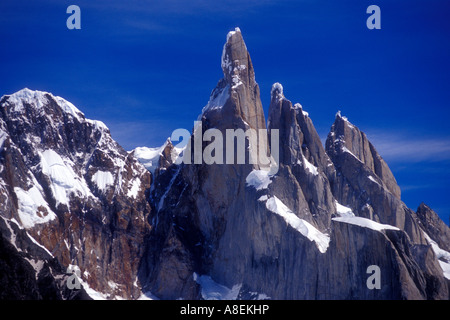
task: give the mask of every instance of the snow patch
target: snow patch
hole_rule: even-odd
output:
[[[362,161],[354,154],[345,146],[342,143],[341,149],[342,147],[342,151],[350,154],[351,155],[360,162],[362,163]]]
[[[40,190],[36,186],[32,186],[29,190],[26,191],[18,187],[15,187],[14,190],[18,200],[18,213],[21,224],[25,229],[31,228],[38,224],[46,223],[52,220],[56,219],[56,215],[51,211]]]
[[[44,261],[42,260],[34,259],[30,259],[25,257],[25,258],[33,268],[35,271],[35,276],[36,280],[38,279],[38,275],[42,269],[44,265]]]
[[[127,193],[127,197],[133,198],[137,198],[138,192],[140,190],[141,184],[141,180],[139,179],[135,179],[132,183],[132,185],[130,189],[129,189]]]
[[[50,251],[45,247],[38,242],[27,232],[26,233],[26,234],[31,241],[35,244],[41,248],[45,251],[53,258],[54,258],[54,257]]]
[[[351,208],[341,205],[340,203],[335,200],[336,212],[337,212],[339,216],[344,217],[353,217],[355,216]]]
[[[422,230],[426,239],[430,244],[434,252],[443,271],[444,275],[444,277],[450,280],[450,252],[448,252],[440,248],[438,244],[433,240],[429,236],[429,235]]]
[[[108,171],[102,171],[98,170],[95,174],[94,173],[91,179],[93,183],[95,183],[99,189],[103,192],[105,192],[110,185],[111,187],[114,183],[114,178],[110,172]]]
[[[269,184],[272,182],[271,179],[271,175],[269,175],[269,171],[263,170],[259,170],[253,169],[246,178],[246,184],[253,187],[258,191],[263,189],[267,189]]]
[[[89,195],[93,197],[84,180],[77,176],[73,169],[74,163],[68,159],[62,159],[60,155],[53,150],[48,149],[43,152],[38,152],[41,159],[40,164],[42,173],[48,176],[51,181],[50,188],[56,201],[56,205],[61,204],[59,203],[68,205],[68,195],[73,192],[78,191],[79,196],[87,196]]]
[[[25,109],[25,105],[29,105],[34,106],[37,110],[42,109],[43,106],[49,102],[45,96],[45,95],[50,93],[39,91],[33,91],[27,88],[25,88],[15,93],[10,95],[9,96],[7,102],[14,107],[13,112],[23,112]]]
[[[149,171],[154,175],[155,170],[158,168],[159,164],[159,160],[162,155],[163,150],[165,149],[168,143],[168,141],[166,141],[162,146],[154,148],[143,147],[139,147],[133,150],[135,156],[140,163]]]
[[[369,180],[370,180],[375,183],[381,186],[380,183],[372,176],[370,175],[368,176]]]
[[[384,230],[395,230],[399,231],[400,229],[396,227],[386,224],[382,224],[366,218],[353,216],[342,216],[344,217],[340,217],[332,218],[333,221],[341,222],[359,226],[362,227],[371,229],[380,232]]]
[[[325,253],[328,248],[330,239],[329,235],[325,234],[321,232],[312,225],[306,221],[298,217],[280,200],[275,196],[269,198],[266,203],[266,208],[272,212],[279,215],[293,228],[311,241],[314,241],[317,247],[321,253]]]
[[[54,96],[54,98],[57,102],[60,107],[68,114],[72,115],[75,118],[80,119],[80,116],[84,116],[84,114],[77,108],[71,103],[63,98],[58,96]]]
[[[214,281],[210,276],[205,275],[201,275],[201,276],[194,272],[193,276],[194,280],[200,285],[202,298],[206,300],[236,300],[240,291],[242,284],[238,284],[234,285],[231,289]]]
[[[312,164],[303,156],[303,160],[305,164],[306,169],[311,173],[314,175],[318,175],[318,168],[316,167]]]

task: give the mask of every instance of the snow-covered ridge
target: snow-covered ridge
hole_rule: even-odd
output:
[[[134,155],[139,162],[149,171],[154,174],[159,165],[159,160],[162,155],[163,157],[163,151],[171,141],[169,137],[162,146],[153,148],[147,147],[138,147],[129,152],[134,152]],[[173,164],[179,158],[181,153],[183,152],[184,148],[174,147],[171,153],[171,159]]]
[[[24,109],[24,103],[35,107],[39,109],[48,103],[47,95],[51,96],[66,113],[70,114],[74,117],[84,116],[84,114],[77,108],[74,105],[63,98],[58,96],[54,96],[53,94],[48,92],[35,90],[36,91],[31,90],[27,88],[24,88],[10,95],[6,95],[1,98],[7,97],[7,101],[10,105],[14,105],[14,112],[22,112]]]
[[[45,105],[49,103],[47,96],[50,96],[58,105],[62,110],[62,111],[76,119],[80,122],[87,122],[94,126],[97,130],[109,130],[103,122],[98,120],[92,120],[85,118],[85,114],[70,102],[59,96],[56,96],[48,92],[36,90],[31,90],[27,88],[24,88],[12,94],[2,96],[1,100],[5,97],[7,105],[14,106],[12,112],[21,113],[25,110],[25,104],[33,107],[37,110],[41,110]]]
[[[329,245],[330,238],[329,235],[323,233],[317,229],[312,225],[306,221],[298,217],[279,199],[275,196],[269,198],[266,202],[266,208],[270,211],[282,217],[286,222],[286,223],[311,241],[315,242],[317,247],[321,253],[325,253]]]

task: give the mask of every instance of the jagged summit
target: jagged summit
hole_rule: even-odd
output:
[[[236,122],[240,122],[254,129],[262,129],[266,127],[264,113],[260,98],[259,87],[255,79],[254,71],[249,52],[248,52],[240,29],[236,28],[235,30],[228,33],[222,52],[221,66],[225,77],[219,81],[216,87],[212,92],[208,103],[203,109],[202,113],[212,125],[218,128],[232,128],[236,127]]]
[[[275,99],[279,100],[284,99],[283,88],[283,86],[279,83],[277,82],[273,84],[271,90],[271,100]]]
[[[10,95],[5,95],[0,98],[0,103],[12,117],[28,117],[27,112],[36,117],[43,116],[46,114],[68,115],[67,120],[71,119],[75,119],[80,122],[86,122],[94,126],[100,130],[109,132],[108,128],[102,121],[87,119],[84,114],[75,106],[72,103],[61,97],[48,92],[36,90],[32,90],[28,88],[24,88]]]
[[[221,64],[225,79],[233,88],[237,88],[240,85],[249,84],[249,81],[254,81],[253,67],[240,29],[236,27],[235,31],[231,31],[227,34],[226,43],[224,44],[221,61]]]
[[[4,101],[8,104],[12,106],[15,112],[20,112],[24,110],[25,105],[32,106],[39,109],[43,107],[47,103],[49,99],[55,100],[61,107],[65,112],[75,117],[84,116],[82,112],[71,103],[64,99],[58,96],[55,96],[51,93],[43,91],[35,90],[31,90],[28,88],[24,88],[17,92],[10,95],[5,95],[0,98],[0,101]]]
[[[340,111],[338,111],[334,122],[327,137],[326,144],[326,149],[331,159],[340,163],[344,164],[344,160],[338,161],[336,160],[346,154],[351,156],[363,163],[381,179],[392,194],[400,200],[401,191],[391,171],[386,163],[369,140],[364,132],[361,131],[349,121],[346,117],[342,116]]]

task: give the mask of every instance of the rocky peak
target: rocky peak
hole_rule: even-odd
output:
[[[226,42],[223,48],[221,64],[224,76],[218,83],[216,87],[212,92],[208,103],[203,109],[202,115],[209,121],[207,127],[214,127],[220,129],[251,128],[256,129],[266,129],[264,113],[260,99],[259,87],[255,80],[255,76],[251,59],[239,28],[236,29],[228,33]]]
[[[237,88],[240,85],[251,85],[255,83],[255,79],[252,62],[240,30],[241,29],[237,28],[235,30],[228,33],[226,43],[224,44],[221,62],[222,69],[226,80],[233,88]]]
[[[280,153],[280,166],[290,167],[289,171],[282,171],[284,175],[293,175],[297,183],[285,188],[294,190],[299,188],[297,197],[301,201],[297,204],[288,199],[280,194],[276,195],[297,211],[306,213],[299,215],[325,231],[329,226],[331,214],[335,213],[334,201],[326,174],[333,166],[325,151],[318,134],[308,114],[299,103],[294,104],[284,96],[283,87],[280,83],[274,83],[271,90],[271,102],[269,110],[268,125],[269,136],[272,129],[279,129]],[[306,212],[303,208],[309,208]],[[286,183],[292,180],[287,179]]]
[[[107,296],[136,297],[140,294],[139,286],[134,283],[137,273],[137,265],[142,249],[138,246],[150,228],[146,219],[151,209],[145,194],[150,185],[150,174],[133,156],[128,154],[111,136],[108,128],[102,122],[88,119],[71,103],[51,93],[24,89],[14,94],[3,96],[0,100],[0,126],[2,147],[0,151],[0,199],[2,207],[1,215],[7,219],[13,219],[61,262],[62,266],[75,265],[81,270],[85,282],[93,289]]]
[[[416,219],[423,231],[443,249],[450,252],[450,229],[439,217],[436,212],[432,210],[429,206],[422,202],[419,206],[415,214]]]
[[[368,167],[378,178],[382,180],[387,189],[396,197],[400,199],[401,192],[396,180],[388,166],[384,160],[379,154],[370,142],[364,132],[360,131],[357,127],[350,123],[350,121],[338,111],[336,117],[326,141],[326,149],[328,154],[332,159],[336,159],[339,154],[346,153],[354,157]]]

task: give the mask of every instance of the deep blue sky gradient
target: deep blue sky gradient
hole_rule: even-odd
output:
[[[219,62],[227,31],[240,27],[252,58],[264,108],[267,114],[272,83],[279,82],[283,84],[286,97],[294,102],[300,102],[309,113],[321,137],[325,139],[338,109],[365,133],[391,167],[402,189],[404,202],[415,210],[422,200],[437,211],[448,225],[450,214],[450,109],[450,0],[397,1],[375,0],[332,1],[302,0],[293,1],[241,0],[216,1],[206,0],[123,1],[1,0],[0,5],[0,95],[12,93],[26,87],[35,90],[49,91],[74,103],[88,118],[101,120],[107,124],[114,138],[128,150],[141,146],[159,146],[177,128],[190,129],[222,74]],[[67,30],[66,25],[66,9],[71,3],[81,7],[81,30]],[[367,30],[366,25],[366,7],[376,3],[381,9],[381,30]]]

